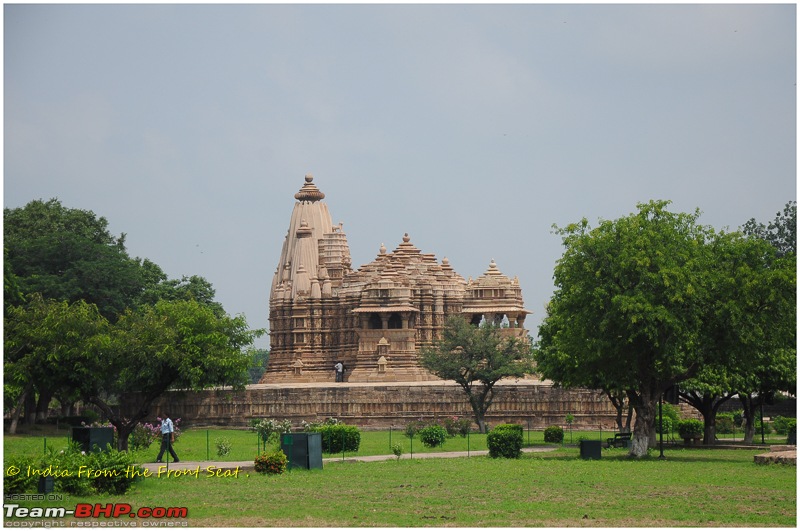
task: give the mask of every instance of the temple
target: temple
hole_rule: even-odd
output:
[[[307,175],[303,186],[295,196],[296,201],[270,291],[270,354],[268,367],[260,383],[334,382],[334,364],[344,364],[344,382],[416,382],[438,379],[418,364],[418,352],[439,338],[447,317],[460,314],[475,325],[485,320],[502,326],[502,334],[527,338],[524,322],[526,316],[518,278],[510,279],[501,273],[492,259],[485,273],[474,280],[466,280],[453,269],[446,257],[439,263],[434,254],[424,253],[414,245],[407,233],[392,253],[382,245],[374,260],[352,271],[349,246],[342,225],[334,225],[322,192],[315,186],[312,175]]]

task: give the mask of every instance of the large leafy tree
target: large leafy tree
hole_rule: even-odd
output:
[[[104,371],[102,363],[86,365],[83,360],[90,359],[100,361],[109,344],[109,322],[98,312],[97,307],[80,300],[70,304],[65,301],[44,300],[40,295],[34,293],[26,304],[8,307],[5,318],[4,335],[4,384],[14,386],[17,391],[10,432],[15,433],[23,403],[38,388],[42,392],[72,395],[76,400],[78,391],[84,383],[97,377],[97,371]]]
[[[40,293],[44,298],[72,302],[82,300],[96,305],[103,316],[112,321],[135,301],[144,288],[144,281],[138,261],[129,257],[125,248],[125,235],[115,236],[110,233],[107,220],[89,211],[64,207],[56,198],[48,201],[35,200],[20,208],[4,209],[4,242],[11,271],[17,278],[20,291],[24,294]]]
[[[765,253],[765,268],[759,281],[748,286],[755,313],[747,317],[765,316],[767,321],[761,334],[750,338],[747,349],[740,357],[734,387],[742,404],[745,421],[745,442],[752,442],[754,436],[755,416],[760,407],[777,392],[796,394],[796,287],[797,203],[793,201],[786,204],[782,212],[777,213],[775,219],[766,225],[751,219],[742,227],[742,231],[753,240],[765,242],[771,246],[773,253]]]
[[[207,307],[220,319],[227,317],[224,310],[214,299],[215,294],[211,283],[199,276],[185,276],[178,280],[170,280],[160,267],[149,260],[129,257],[125,248],[125,235],[115,236],[110,233],[107,220],[87,210],[66,208],[56,198],[48,201],[35,200],[20,208],[4,209],[4,287],[6,315],[10,306],[18,306],[38,294],[43,301],[61,301],[70,304],[81,301],[96,307],[100,314],[112,324],[127,310],[155,305],[159,301],[195,301]],[[65,387],[49,376],[58,371],[32,373],[29,389],[12,380],[4,384],[5,403],[16,403],[21,397],[26,405],[28,421],[45,418],[50,400],[55,396],[67,410],[78,397],[77,391]],[[8,370],[14,370],[13,365],[6,364]]]
[[[219,316],[208,306],[193,300],[166,301],[162,300],[151,306],[147,305],[123,314],[112,331],[109,347],[101,356],[87,356],[80,361],[81,365],[94,376],[78,384],[82,396],[101,410],[118,432],[120,450],[126,449],[128,436],[138,422],[149,415],[152,402],[168,390],[200,390],[210,386],[227,385],[240,390],[248,381],[248,369],[252,361],[252,343],[264,330],[249,330],[244,316]],[[131,405],[125,410],[116,406],[115,399],[124,394]]]
[[[708,243],[715,237],[712,229],[698,224],[699,213],[670,213],[667,201],[652,201],[638,206],[638,212],[614,221],[602,221],[593,229],[586,220],[557,230],[562,235],[565,252],[553,271],[556,288],[541,326],[535,356],[539,373],[566,387],[588,387],[625,390],[636,415],[631,448],[631,456],[644,456],[654,436],[657,403],[666,389],[695,375],[708,361],[706,352],[696,350],[702,338],[705,315],[711,298],[712,259]]]
[[[502,333],[502,329],[488,322],[478,326],[471,325],[462,317],[451,317],[447,321],[441,338],[431,347],[424,348],[420,355],[420,364],[441,379],[455,381],[466,394],[481,432],[486,433],[485,415],[497,393],[495,385],[504,377],[521,377],[533,371],[530,343],[526,339],[508,336]]]

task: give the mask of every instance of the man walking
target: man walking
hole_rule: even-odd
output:
[[[163,455],[167,449],[172,456],[175,463],[179,462],[179,459],[172,446],[172,442],[174,442],[174,426],[168,414],[165,412],[160,426],[162,439],[160,451],[157,457],[157,463],[160,463]]]

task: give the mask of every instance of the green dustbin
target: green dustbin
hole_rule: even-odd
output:
[[[281,449],[286,455],[288,459],[288,468],[315,469],[323,469],[322,459],[321,438],[321,433],[303,433],[291,433],[283,434],[281,438]]]

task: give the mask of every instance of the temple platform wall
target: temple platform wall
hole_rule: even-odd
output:
[[[315,422],[334,417],[363,429],[383,429],[403,427],[412,420],[431,420],[447,416],[474,417],[465,394],[456,383],[438,381],[406,383],[254,384],[239,392],[222,389],[193,392],[170,392],[161,397],[151,408],[154,416],[165,407],[173,419],[180,418],[184,426],[212,426],[247,427],[251,419],[271,418],[291,420],[297,426],[302,421]],[[486,420],[491,426],[507,422],[517,423],[530,428],[544,428],[551,425],[565,425],[565,416],[570,413],[575,417],[573,428],[615,430],[615,411],[609,400],[600,391],[584,390],[565,390],[539,381],[520,380],[496,385],[497,393]]]

